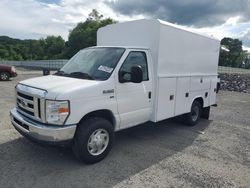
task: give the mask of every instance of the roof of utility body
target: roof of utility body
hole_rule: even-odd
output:
[[[168,26],[174,28],[185,31],[198,35],[209,38],[211,39],[220,41],[220,40],[212,36],[207,35],[209,34],[201,33],[196,31],[192,28],[190,27],[186,27],[178,25],[165,21],[158,19],[140,19],[138,20],[134,20],[125,22],[117,23],[120,24],[125,24],[130,22],[134,22],[147,21],[157,23]],[[113,27],[111,26],[116,24],[110,24],[112,25],[108,25],[104,26],[105,29],[105,27],[109,28],[107,27]]]
[[[220,40],[218,39],[213,36],[207,35],[209,34],[201,33],[196,31],[195,32],[193,28],[180,26],[180,25],[173,24],[169,22],[164,21],[159,19],[157,19],[157,21],[164,25],[167,25],[173,27],[177,29],[183,30],[199,35],[209,38],[216,40]]]

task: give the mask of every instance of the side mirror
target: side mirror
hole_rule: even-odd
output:
[[[131,68],[131,82],[136,83],[141,83],[143,79],[143,72],[141,67],[139,66],[134,66],[132,67]]]
[[[135,66],[131,67],[131,68],[130,72],[126,72],[122,71],[119,72],[119,82],[121,83],[130,82],[137,83],[141,83],[143,79],[143,72],[140,66]]]
[[[43,72],[44,77],[46,75],[50,75],[50,70],[45,68],[44,67]]]

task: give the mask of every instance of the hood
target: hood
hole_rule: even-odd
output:
[[[75,93],[75,91],[79,90],[83,90],[87,88],[96,88],[104,81],[100,81],[81,79],[73,78],[60,76],[48,75],[49,76],[45,76],[34,78],[29,79],[19,82],[22,84],[33,87],[42,89],[47,91],[47,95],[46,98],[57,99],[61,96],[65,95],[66,94],[70,96],[70,94]]]

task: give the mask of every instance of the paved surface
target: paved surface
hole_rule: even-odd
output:
[[[94,165],[88,165],[82,164],[75,159],[70,149],[64,148],[57,148],[38,145],[27,140],[18,134],[12,127],[9,120],[9,109],[14,106],[14,86],[20,80],[41,75],[40,72],[24,72],[19,72],[19,76],[11,81],[5,82],[0,82],[0,187],[110,187],[250,187],[250,94],[223,92],[218,95],[218,108],[212,108],[210,120],[202,120],[196,127],[187,127],[176,121],[170,120],[161,122],[155,125],[151,124],[143,125],[120,132],[116,134],[116,141],[112,150],[108,157],[103,161]]]

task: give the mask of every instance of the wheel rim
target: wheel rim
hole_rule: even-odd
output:
[[[1,79],[3,80],[7,80],[8,77],[7,74],[3,73],[1,75]]]
[[[108,132],[104,129],[98,129],[94,131],[89,138],[87,146],[88,150],[90,154],[95,156],[99,155],[105,151],[108,145],[109,141],[109,136]]]
[[[191,111],[192,122],[193,121],[194,122],[198,119],[199,115],[199,107],[198,106],[194,106]]]

